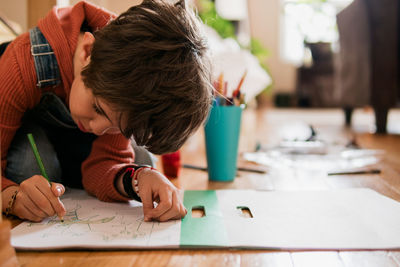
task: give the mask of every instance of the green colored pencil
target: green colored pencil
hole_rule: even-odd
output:
[[[35,142],[32,134],[30,132],[27,136],[31,145],[33,152],[39,167],[41,172],[42,176],[45,177],[50,184],[51,186],[51,182],[49,179],[45,169],[39,153]]]
[[[32,134],[30,132],[27,136],[30,143],[35,157],[41,172],[42,176],[46,178],[50,185],[52,184],[47,174],[42,161],[39,153],[35,142]],[[64,222],[63,217],[60,216],[61,222]]]

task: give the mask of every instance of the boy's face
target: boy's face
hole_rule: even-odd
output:
[[[72,117],[74,121],[82,131],[93,133],[97,135],[110,134],[115,134],[120,133],[118,125],[118,121],[119,114],[113,110],[107,102],[100,98],[94,96],[91,89],[86,87],[83,82],[81,74],[82,69],[90,62],[90,54],[94,39],[93,35],[89,33],[80,34],[73,60],[74,64],[74,80],[72,84],[69,100],[69,106]]]
[[[85,87],[80,75],[74,79],[71,89],[69,101],[70,112],[73,119],[80,129],[81,131],[88,132],[98,135],[109,134],[116,134],[120,133],[118,125],[118,113],[111,109],[110,105],[102,99],[94,97],[91,89]]]

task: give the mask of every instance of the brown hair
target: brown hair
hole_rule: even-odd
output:
[[[146,146],[148,150],[156,154],[161,154],[178,150],[186,140],[205,120],[210,109],[212,97],[211,77],[207,61],[205,40],[200,34],[198,26],[198,20],[192,11],[186,8],[183,0],[174,5],[158,0],[144,0],[142,4],[132,7],[123,13],[101,30],[94,32],[95,40],[92,49],[90,62],[82,72],[83,80],[86,87],[92,89],[94,96],[102,98],[121,114],[119,123],[121,131],[127,138],[133,137],[138,145]],[[122,127],[122,118],[124,122]]]

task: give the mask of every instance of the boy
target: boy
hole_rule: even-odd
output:
[[[151,152],[158,154],[176,151],[193,132],[204,122],[211,104],[210,75],[205,63],[205,47],[203,38],[199,36],[196,19],[182,1],[172,5],[156,0],[145,0],[142,4],[133,7],[116,18],[111,14],[86,2],[80,2],[73,7],[54,9],[34,28],[14,40],[0,58],[0,115],[3,212],[33,221],[40,221],[46,217],[56,215],[63,217],[66,211],[59,198],[65,191],[63,184],[75,187],[83,186],[87,192],[104,201],[127,201],[133,198],[143,201],[144,219],[164,221],[183,217],[187,213],[177,189],[161,174],[149,166],[134,165],[134,153],[129,139],[131,135],[138,146],[144,146]],[[52,186],[41,176],[25,134],[32,132],[52,183]],[[154,209],[153,201],[159,202],[158,206]]]

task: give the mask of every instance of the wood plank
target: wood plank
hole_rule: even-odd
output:
[[[131,252],[126,256],[130,257],[135,256],[134,258],[135,260],[133,264],[129,265],[124,265],[127,266],[134,266],[132,265],[139,266],[166,266],[170,260],[171,256],[173,252],[171,251],[162,251],[152,250],[154,251]],[[120,266],[118,262],[118,267]],[[95,266],[97,265],[92,265]],[[116,266],[115,264],[114,267]]]
[[[346,267],[397,267],[399,266],[393,258],[389,256],[388,251],[357,251],[355,252],[339,252],[340,256]]]
[[[197,263],[195,263],[192,261],[193,259],[192,255],[196,252],[192,251],[189,251],[183,250],[184,251],[179,251],[172,253],[171,257],[168,263],[167,262],[167,266],[175,267],[176,266],[196,266]]]
[[[192,264],[189,266],[209,267],[232,266],[232,267],[236,266],[240,266],[240,254],[238,253],[234,253],[227,251],[200,250],[193,250]]]
[[[90,254],[90,252],[85,252],[77,251],[79,252],[67,251],[63,251],[61,252],[17,252],[17,257],[19,262],[21,266],[31,266],[35,267],[54,266],[61,266],[59,265],[68,266],[75,266],[79,265],[82,260],[87,258]]]
[[[318,267],[322,266],[327,267],[344,267],[343,263],[340,257],[339,256],[338,252],[328,252],[325,251],[321,252],[295,252],[291,253],[291,257],[293,262],[293,266],[296,267]]]
[[[91,266],[108,267],[133,266],[143,253],[142,251],[112,251],[108,252],[100,251],[93,251],[88,255],[87,259],[83,259],[79,264],[79,266]],[[148,258],[148,254],[144,254],[144,258]]]
[[[267,253],[258,251],[250,252],[241,252],[239,251],[235,253],[240,253],[241,257],[240,266],[246,267],[263,266],[285,267],[289,267],[293,266],[291,257],[289,252],[273,252]]]
[[[399,155],[400,147],[400,135],[382,135],[362,134],[358,134],[357,137],[357,142],[363,147],[371,149],[380,149],[386,152],[383,158],[383,162],[386,166],[390,166],[390,168],[384,168],[382,173],[382,177],[385,181],[391,185],[399,191],[400,191],[400,179],[397,178],[400,174],[400,159]]]

